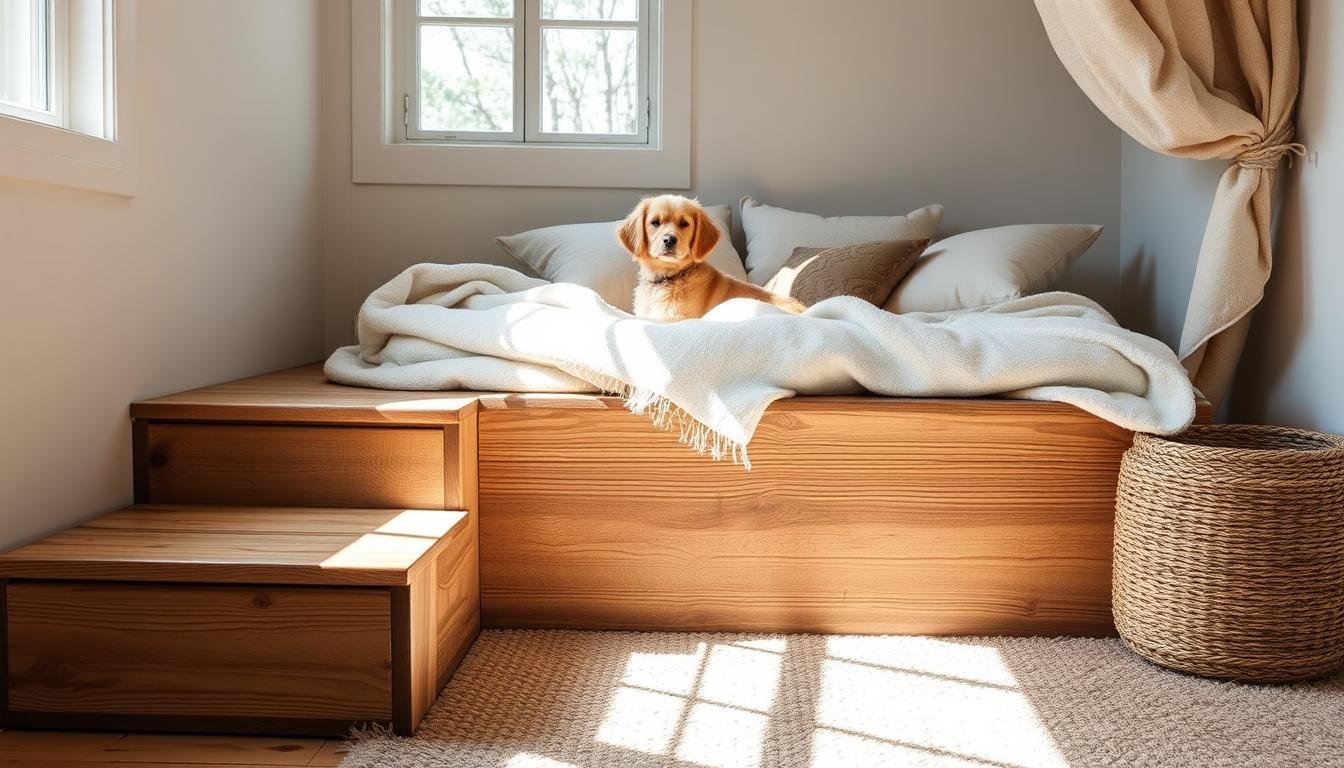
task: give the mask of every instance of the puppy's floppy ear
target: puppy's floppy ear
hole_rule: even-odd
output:
[[[648,206],[648,200],[642,200],[617,229],[616,235],[618,240],[628,252],[635,256],[647,253],[647,229],[645,225],[645,218]]]
[[[721,234],[717,226],[710,216],[697,205],[694,216],[695,224],[695,234],[690,249],[692,258],[697,262],[703,262],[719,241]]]

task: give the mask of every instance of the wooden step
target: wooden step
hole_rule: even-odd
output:
[[[409,735],[480,631],[475,529],[466,510],[273,508],[142,505],[116,512],[1,555],[7,652],[2,658],[9,727],[177,730],[344,735],[355,723],[386,723]]]
[[[372,508],[427,508],[460,509],[474,515],[478,396],[470,394],[411,393],[348,387],[325,382],[320,365],[315,364],[132,404],[135,501],[139,503]]]
[[[465,529],[467,514],[461,511],[288,508],[252,508],[160,505],[139,505],[98,518],[88,523],[0,555],[0,577],[13,578],[309,585],[381,586],[410,585],[414,572],[446,550]]]
[[[131,404],[131,418],[173,421],[278,422],[301,424],[413,425],[422,426],[457,424],[476,410],[480,394],[467,392],[406,392],[345,386],[325,381],[320,362],[307,365]]]

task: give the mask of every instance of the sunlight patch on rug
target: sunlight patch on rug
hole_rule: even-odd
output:
[[[1344,675],[1296,686],[1245,686],[1166,672],[1137,658],[1115,640],[1019,638],[955,638],[757,635],[495,630],[484,632],[415,735],[407,740],[371,730],[352,744],[343,768],[866,768],[871,765],[927,768],[1046,768],[1324,765],[1323,757],[1344,754]]]

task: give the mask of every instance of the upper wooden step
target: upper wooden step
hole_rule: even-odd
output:
[[[256,508],[141,505],[122,510],[0,555],[0,578],[64,579],[303,585],[392,586],[409,584],[413,573],[467,528],[465,511],[286,508]]]
[[[131,404],[132,418],[166,420],[370,424],[458,424],[463,414],[477,409],[478,393],[414,392],[371,389],[338,385],[325,380],[321,362]]]

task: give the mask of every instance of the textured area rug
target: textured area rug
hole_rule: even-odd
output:
[[[1209,681],[1155,668],[1130,653],[1117,640],[812,636],[531,631],[486,631],[412,739],[366,736],[352,745],[343,768],[444,768],[490,766],[509,768],[705,767],[712,768],[919,766],[977,768],[1114,766],[1180,768],[1286,766],[1344,766],[1344,676],[1288,687],[1253,686]]]

